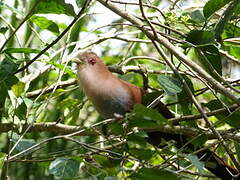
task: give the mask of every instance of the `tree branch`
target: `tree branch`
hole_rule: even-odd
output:
[[[96,136],[100,135],[97,132],[96,127],[92,128],[87,128],[78,126],[59,124],[61,123],[57,124],[54,122],[48,122],[44,123],[34,123],[32,127],[28,130],[28,133],[33,132],[51,132],[64,134],[68,134],[72,133],[76,136]],[[163,127],[153,128],[147,128],[141,129],[148,132],[155,131],[159,131],[165,133],[187,135],[185,136],[191,137],[199,135],[199,131],[198,129],[180,126],[171,126],[167,125]],[[219,130],[219,132],[225,140],[226,139],[231,139],[240,142],[240,136],[233,132],[237,129],[230,129],[228,130]],[[19,133],[19,126],[16,125],[11,123],[0,123],[0,132],[2,133],[12,131]],[[217,139],[217,136],[213,133],[209,131],[204,131],[204,134],[208,136],[208,139]],[[22,131],[23,131],[29,127],[29,124],[26,124],[22,125]],[[74,133],[78,131],[80,133]]]
[[[83,128],[79,126],[75,126],[60,124],[61,123],[56,124],[55,122],[47,122],[45,123],[34,123],[30,129],[29,128],[28,133],[33,132],[50,132],[66,134],[76,132],[82,130]],[[19,133],[19,129],[20,125],[13,124],[11,123],[0,123],[0,131],[1,133],[6,132],[13,131],[17,133]],[[84,136],[93,136],[100,135],[96,133],[96,131],[85,130],[75,135]],[[21,125],[22,126],[21,131],[24,132],[29,126],[29,124],[23,124],[25,125]]]
[[[35,97],[41,94],[45,94],[52,91],[55,88],[62,88],[68,86],[73,85],[77,83],[77,80],[75,79],[68,79],[70,80],[63,81],[59,83],[56,85],[57,84],[52,84],[51,86],[36,90],[26,93],[26,97],[31,98]]]

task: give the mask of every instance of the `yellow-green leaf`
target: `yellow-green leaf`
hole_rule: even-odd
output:
[[[25,83],[19,81],[18,83],[12,86],[12,90],[14,94],[16,97],[20,97],[23,92],[24,92],[25,84]]]

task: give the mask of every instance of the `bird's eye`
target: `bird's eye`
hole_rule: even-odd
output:
[[[97,61],[93,58],[90,58],[88,61],[89,64],[94,65],[96,62]]]

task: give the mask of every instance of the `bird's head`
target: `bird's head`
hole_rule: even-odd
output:
[[[91,82],[90,80],[91,78],[92,82],[95,82],[96,78],[100,78],[105,79],[110,73],[108,69],[105,65],[104,63],[94,52],[90,51],[86,51],[82,53],[80,53],[74,58],[71,60],[77,64],[77,70],[80,82],[87,81],[85,82],[89,83]]]
[[[95,67],[100,65],[101,67],[103,64],[103,63],[101,59],[93,52],[89,51],[88,51],[81,53],[76,57],[72,60],[77,64],[78,70],[79,70],[85,67]]]

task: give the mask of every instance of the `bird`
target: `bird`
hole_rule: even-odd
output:
[[[77,63],[78,77],[81,87],[86,94],[88,98],[93,104],[97,111],[105,118],[112,118],[114,114],[124,115],[126,112],[130,112],[132,109],[134,104],[141,104],[142,101],[143,91],[141,88],[125,81],[119,79],[111,73],[103,62],[95,53],[91,52],[85,52],[78,56],[78,58],[74,60]]]
[[[77,65],[77,70],[78,80],[82,90],[83,90],[88,98],[99,113],[103,118],[113,118],[117,114],[124,116],[127,113],[132,111],[135,104],[141,104],[143,100],[143,96],[146,92],[141,88],[135,85],[120,79],[109,71],[109,70],[102,60],[92,51],[87,51],[78,54],[73,60]],[[199,152],[197,155],[205,164],[205,168],[207,169],[218,177],[224,180],[233,179],[233,175],[237,175],[240,173],[236,169],[228,165],[217,155],[212,151],[208,149]],[[175,140],[179,149],[181,146],[188,142],[187,137],[183,137],[178,134],[171,134],[165,133],[158,131],[152,132],[147,132],[148,137],[146,141],[157,147],[161,142],[162,138],[167,141],[171,140]],[[158,105],[155,107],[165,118],[169,119],[174,117],[173,113],[160,101]],[[194,144],[189,143],[188,148],[194,150]],[[239,176],[234,179],[240,179],[240,176]]]

